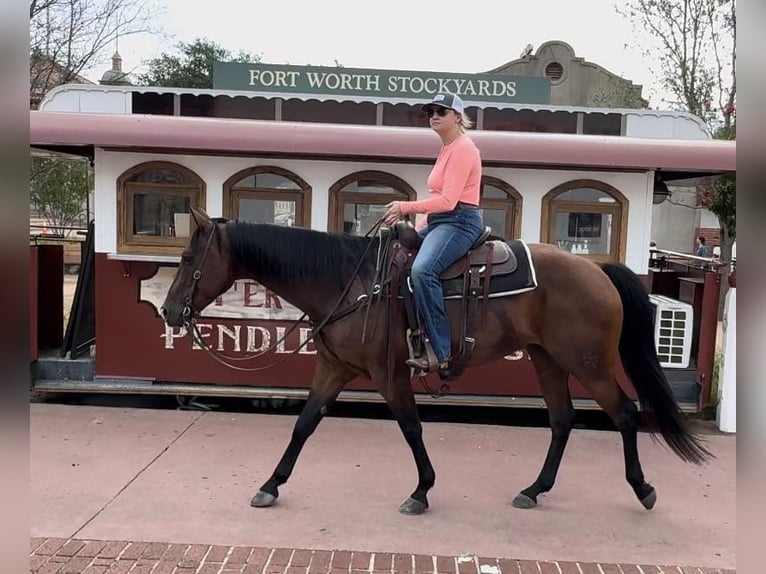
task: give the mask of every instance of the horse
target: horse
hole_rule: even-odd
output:
[[[312,335],[317,350],[316,365],[308,395],[295,424],[289,443],[270,477],[261,486],[249,503],[254,507],[270,507],[278,501],[279,489],[289,480],[301,450],[347,382],[359,376],[368,378],[386,401],[414,457],[418,478],[416,488],[399,507],[401,514],[420,515],[429,508],[428,493],[435,483],[435,472],[424,443],[410,368],[405,362],[409,353],[405,333],[384,327],[391,308],[384,300],[370,301],[364,312],[359,305],[371,291],[379,265],[382,234],[363,237],[302,228],[242,222],[210,217],[193,205],[190,211],[196,224],[159,313],[167,324],[193,332],[194,318],[238,279],[253,278],[304,312],[314,327]],[[645,509],[652,510],[658,497],[655,488],[645,480],[638,453],[637,436],[642,415],[650,417],[649,433],[659,433],[672,451],[686,463],[700,464],[713,456],[686,424],[662,370],[654,345],[652,310],[647,291],[634,271],[619,263],[596,263],[550,244],[527,244],[536,273],[537,287],[521,294],[485,300],[485,317],[477,331],[468,369],[497,360],[526,348],[536,371],[552,431],[547,455],[535,481],[512,499],[514,508],[535,508],[539,495],[552,489],[576,417],[567,380],[573,374],[611,419],[622,437],[626,480]],[[616,381],[616,370],[620,359],[637,395],[641,412]],[[453,324],[453,349],[460,301],[448,300],[446,305]]]

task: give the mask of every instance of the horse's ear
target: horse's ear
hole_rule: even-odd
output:
[[[210,218],[202,208],[194,205],[190,205],[190,210],[192,217],[199,228],[203,228],[210,222]]]

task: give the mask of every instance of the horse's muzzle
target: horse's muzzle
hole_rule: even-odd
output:
[[[159,311],[161,316],[167,325],[174,327],[180,327],[184,325],[184,308],[178,305],[166,304],[161,307]]]

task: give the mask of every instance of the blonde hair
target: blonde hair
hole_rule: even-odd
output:
[[[461,131],[466,132],[464,131],[473,127],[473,123],[464,110],[463,114],[459,114],[460,118],[459,124]]]

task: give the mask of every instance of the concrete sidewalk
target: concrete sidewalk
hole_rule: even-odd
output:
[[[574,430],[554,490],[542,498],[539,508],[524,511],[511,507],[509,501],[535,478],[544,458],[550,434],[546,429],[424,422],[425,441],[438,477],[430,496],[431,509],[421,517],[401,516],[396,509],[416,485],[414,461],[394,421],[325,418],[299,459],[291,481],[281,488],[278,505],[268,509],[251,509],[249,499],[272,471],[289,439],[295,416],[32,404],[31,409],[31,551],[34,571],[105,571],[120,560],[134,572],[158,572],[166,553],[169,572],[251,571],[298,574],[335,571],[377,571],[375,556],[405,556],[380,569],[390,572],[437,572],[440,558],[449,572],[495,574],[520,571],[583,572],[597,563],[615,565],[671,565],[733,570],[736,566],[736,437],[711,434],[705,438],[718,459],[701,467],[686,465],[647,435],[640,435],[640,454],[647,480],[658,489],[658,505],[650,512],[643,509],[625,481],[620,436],[615,432]],[[312,570],[312,556],[322,556],[318,567]],[[253,558],[249,571],[243,553]],[[347,557],[331,564],[335,553]],[[237,556],[228,571],[226,559]],[[100,541],[100,549],[85,541]],[[351,556],[361,556],[352,568]]]

